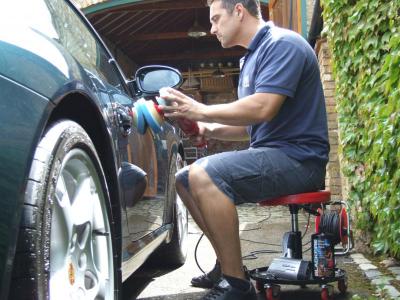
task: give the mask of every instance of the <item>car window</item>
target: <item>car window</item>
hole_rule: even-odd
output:
[[[99,78],[106,81],[113,86],[122,92],[126,92],[123,80],[111,63],[111,57],[96,37],[67,0],[30,0],[24,1],[24,5],[20,5],[20,1],[6,1],[7,8],[1,11],[6,12],[12,16],[18,16],[18,20],[14,19],[11,24],[16,23],[21,24],[54,40],[63,46],[85,69],[90,70]],[[0,17],[5,18],[8,15],[0,13]],[[9,12],[14,9],[16,13]]]

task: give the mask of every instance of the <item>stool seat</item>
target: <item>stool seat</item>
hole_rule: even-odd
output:
[[[322,190],[320,191],[312,192],[296,194],[288,195],[271,199],[263,200],[257,203],[261,206],[268,206],[289,205],[313,204],[320,203],[325,203],[330,201],[330,197],[331,193],[327,190]]]

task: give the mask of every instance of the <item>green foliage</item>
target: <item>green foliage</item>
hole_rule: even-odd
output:
[[[375,251],[400,257],[400,89],[400,1],[378,0],[322,0],[325,30],[333,56],[339,128],[342,139],[341,151],[344,158],[344,172],[350,183],[350,201],[356,211],[357,226],[361,229],[372,233],[372,245]]]

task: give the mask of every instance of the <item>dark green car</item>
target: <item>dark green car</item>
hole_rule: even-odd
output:
[[[138,69],[134,80],[127,81],[107,48],[79,10],[67,0],[42,0],[14,1],[2,1],[0,12],[0,269],[0,299],[110,299],[121,298],[121,284],[148,259],[162,267],[183,265],[186,257],[187,213],[175,191],[174,174],[183,164],[183,148],[177,130],[167,122],[163,123],[161,132],[155,134],[149,129],[141,136],[132,125],[132,108],[139,97],[153,98],[162,86],[178,86],[183,78],[177,70],[162,66],[151,66]]]

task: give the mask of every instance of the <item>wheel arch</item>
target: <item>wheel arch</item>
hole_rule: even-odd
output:
[[[166,206],[165,204],[164,213],[164,224],[169,224],[173,222],[174,213],[174,209],[170,207],[174,205],[172,199],[169,198],[171,197],[167,197]],[[183,160],[185,160],[184,155],[184,149],[182,143],[179,141],[175,141],[170,148],[169,153],[169,162],[171,163],[173,156],[179,154]],[[168,174],[168,176],[174,176],[174,174]],[[170,167],[172,166],[168,165],[168,169],[172,168]],[[168,187],[166,187],[166,190],[168,190]],[[167,181],[168,183],[169,179],[169,177]],[[172,214],[170,213],[172,210]]]
[[[121,243],[121,227],[120,196],[117,172],[117,168],[114,155],[115,151],[111,137],[105,121],[98,107],[89,96],[76,92],[66,95],[58,101],[56,106],[51,113],[45,128],[47,128],[52,124],[60,120],[67,119],[75,122],[84,128],[90,137],[96,149],[104,172],[107,180],[107,185],[111,203],[111,214],[112,218],[111,225],[118,234],[114,236],[114,242],[115,246],[114,251],[118,251],[118,255],[117,268],[119,269],[121,265],[120,255]]]

